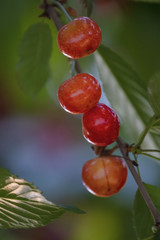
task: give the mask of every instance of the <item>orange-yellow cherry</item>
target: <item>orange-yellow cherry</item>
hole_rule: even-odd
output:
[[[82,180],[84,185],[87,189],[88,191],[97,196],[102,197],[108,197],[113,195],[117,193],[122,189],[126,182],[127,178],[127,168],[125,163],[122,158],[115,156],[102,156],[104,157],[100,157],[93,159],[90,160],[85,163],[82,169]]]
[[[101,96],[101,88],[99,83],[96,79],[96,78],[91,75],[87,73],[80,73],[65,81],[61,84],[58,90],[58,99],[62,107],[67,111],[73,114],[80,114],[85,112],[89,110],[94,107],[99,100]]]
[[[61,28],[58,33],[57,40],[58,46],[61,52],[66,56],[73,59],[78,59],[89,55],[93,53],[99,46],[101,42],[102,36],[101,31],[97,23],[93,20],[87,17],[78,17],[80,18],[76,18]]]

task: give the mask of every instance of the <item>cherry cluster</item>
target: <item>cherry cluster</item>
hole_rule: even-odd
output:
[[[96,146],[100,146],[104,147],[114,142],[118,138],[120,127],[120,123],[117,115],[111,108],[104,104],[99,102],[101,95],[101,86],[95,77],[87,73],[80,73],[63,82],[58,89],[58,99],[63,109],[72,114],[83,114],[82,119],[82,129],[83,135],[87,141]],[[82,179],[84,184],[89,191],[97,196],[106,197],[110,196],[120,191],[120,190],[125,184],[127,177],[127,169],[124,161],[120,157],[110,156],[100,156],[85,163],[82,170]],[[73,20],[61,28],[58,34],[57,41],[60,51],[66,56],[72,59],[78,59],[92,54],[100,45],[102,37],[101,31],[97,23],[88,17],[80,17]]]

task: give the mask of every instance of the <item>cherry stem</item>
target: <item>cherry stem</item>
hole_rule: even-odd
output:
[[[67,19],[69,22],[73,20],[72,19],[65,9],[61,3],[55,0],[52,0],[52,3],[58,6],[62,11],[65,15]]]
[[[160,161],[160,158],[157,157],[147,153],[143,153],[143,152],[140,154],[147,156],[151,158],[153,158]]]
[[[114,151],[118,149],[118,147],[116,144],[113,148],[109,149],[105,149],[105,147],[104,147],[93,145],[92,148],[94,151],[96,155],[101,157],[102,156],[107,156],[112,155]]]
[[[117,143],[119,148],[122,154],[123,158],[124,158],[131,173],[137,184],[139,189],[153,217],[155,222],[155,226],[159,227],[160,225],[160,215],[158,211],[150,197],[143,184],[141,179],[136,171],[132,161],[129,157],[128,154],[128,144],[127,144],[119,137],[118,136]],[[45,10],[46,14],[52,19],[58,31],[62,26],[62,24],[53,6],[45,3],[46,1],[44,0]],[[153,125],[153,121],[150,126],[144,131],[137,145],[135,146],[137,147],[141,144],[151,126]],[[81,73],[82,71],[77,61],[75,61],[75,68],[77,73]],[[98,152],[100,148],[100,151],[102,147],[98,147],[96,148],[96,152]]]
[[[102,147],[94,145],[93,144],[92,148],[94,151],[94,152],[97,156],[101,156],[102,154],[102,152],[104,152],[105,147]]]
[[[141,152],[156,152],[160,153],[160,150],[154,149],[141,149]]]
[[[73,59],[71,60],[72,64],[72,78],[75,74],[75,60]]]
[[[148,124],[140,136],[138,142],[135,146],[134,149],[135,149],[139,148],[143,141],[145,137],[151,128],[156,122],[160,120],[159,117],[157,120],[157,118],[154,114],[153,116],[150,120]]]

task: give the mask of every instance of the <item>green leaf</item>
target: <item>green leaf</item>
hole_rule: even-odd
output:
[[[152,216],[142,196],[139,191],[138,189],[135,196],[134,205],[133,214],[133,218],[134,224],[136,231],[137,235],[139,240],[143,240],[152,239],[152,236],[154,236],[154,234],[152,230],[152,228],[154,225],[153,217]],[[149,184],[145,184],[146,189],[148,192],[157,209],[160,211],[160,200],[159,202],[160,196],[160,189],[155,186]],[[158,240],[158,239],[159,238],[155,239]]]
[[[49,78],[49,59],[51,55],[52,47],[52,38],[50,29],[48,25],[44,23],[38,23],[31,26],[30,27],[25,33],[19,47],[19,60],[17,65],[17,69],[18,81],[21,87],[25,92],[31,96],[33,96],[39,92]]]
[[[80,209],[75,206],[69,205],[58,204],[58,206],[60,206],[64,209],[65,209],[70,212],[73,212],[78,214],[82,214],[86,213],[86,212]]]
[[[160,239],[160,230],[159,230],[152,239],[152,240],[156,240]]]
[[[140,2],[153,3],[160,3],[160,0],[132,0],[130,1],[136,2]]]
[[[150,103],[154,111],[157,116],[160,116],[160,72],[156,73],[150,80],[148,86],[148,91]]]
[[[109,48],[105,46],[101,45],[98,50],[99,54],[96,54],[97,63],[99,68],[100,75],[103,82],[103,86],[109,100],[112,106],[118,114],[120,118],[121,122],[121,132],[128,138],[132,139],[132,141],[136,141],[140,133],[145,127],[153,113],[147,98],[148,98],[147,89],[146,83],[142,80],[133,68],[120,56]],[[153,139],[148,135],[146,139],[145,139],[148,144],[149,142],[150,147],[155,145]]]
[[[9,171],[4,169],[0,167],[0,224],[0,228],[29,228],[45,226],[60,216],[67,211],[71,211],[75,213],[84,213],[83,211],[75,207],[68,207],[64,205],[60,206],[53,203],[47,200],[37,188],[30,183],[22,179],[18,179],[15,175],[10,174]]]
[[[160,135],[160,125],[158,124],[154,125],[151,129],[151,132],[154,134]]]
[[[160,116],[159,118],[158,116],[156,121],[151,128],[151,133],[158,135],[159,138],[160,130]]]

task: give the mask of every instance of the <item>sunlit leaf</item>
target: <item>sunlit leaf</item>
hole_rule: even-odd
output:
[[[128,138],[132,139],[132,141],[136,141],[139,135],[145,127],[153,113],[147,98],[148,98],[147,89],[146,83],[142,81],[138,74],[136,72],[123,58],[113,51],[107,47],[102,45],[98,49],[99,54],[96,54],[96,57],[102,81],[103,81],[103,86],[109,100],[112,106],[118,114],[120,118],[121,122],[121,132]],[[146,140],[150,147],[155,145],[152,139],[148,134]]]
[[[154,234],[152,230],[152,228],[154,225],[153,217],[152,216],[142,196],[139,191],[140,190],[137,190],[134,202],[134,204],[133,219],[137,235],[139,240],[152,239],[151,235],[152,236],[154,236]],[[160,189],[155,186],[147,184],[145,184],[146,189],[148,192],[152,200],[159,211],[160,211],[160,200],[159,202],[160,196]]]
[[[50,29],[48,25],[44,23],[39,23],[32,25],[25,33],[19,47],[19,60],[17,66],[17,70],[18,80],[19,84],[24,91],[28,94],[32,96],[33,96],[39,92],[40,90],[44,85],[48,79],[49,75],[49,59],[51,54],[52,48],[52,40],[51,33]]]
[[[44,226],[48,224],[60,216],[67,211],[71,211],[77,213],[84,213],[83,211],[75,207],[67,206],[63,205],[57,205],[47,200],[37,188],[32,184],[28,182],[23,179],[19,179],[14,175],[10,174],[6,169],[0,168],[0,228],[30,228]]]
[[[160,72],[156,74],[151,78],[151,80],[149,82],[148,86],[148,90],[150,103],[154,111],[157,116],[160,116]]]

